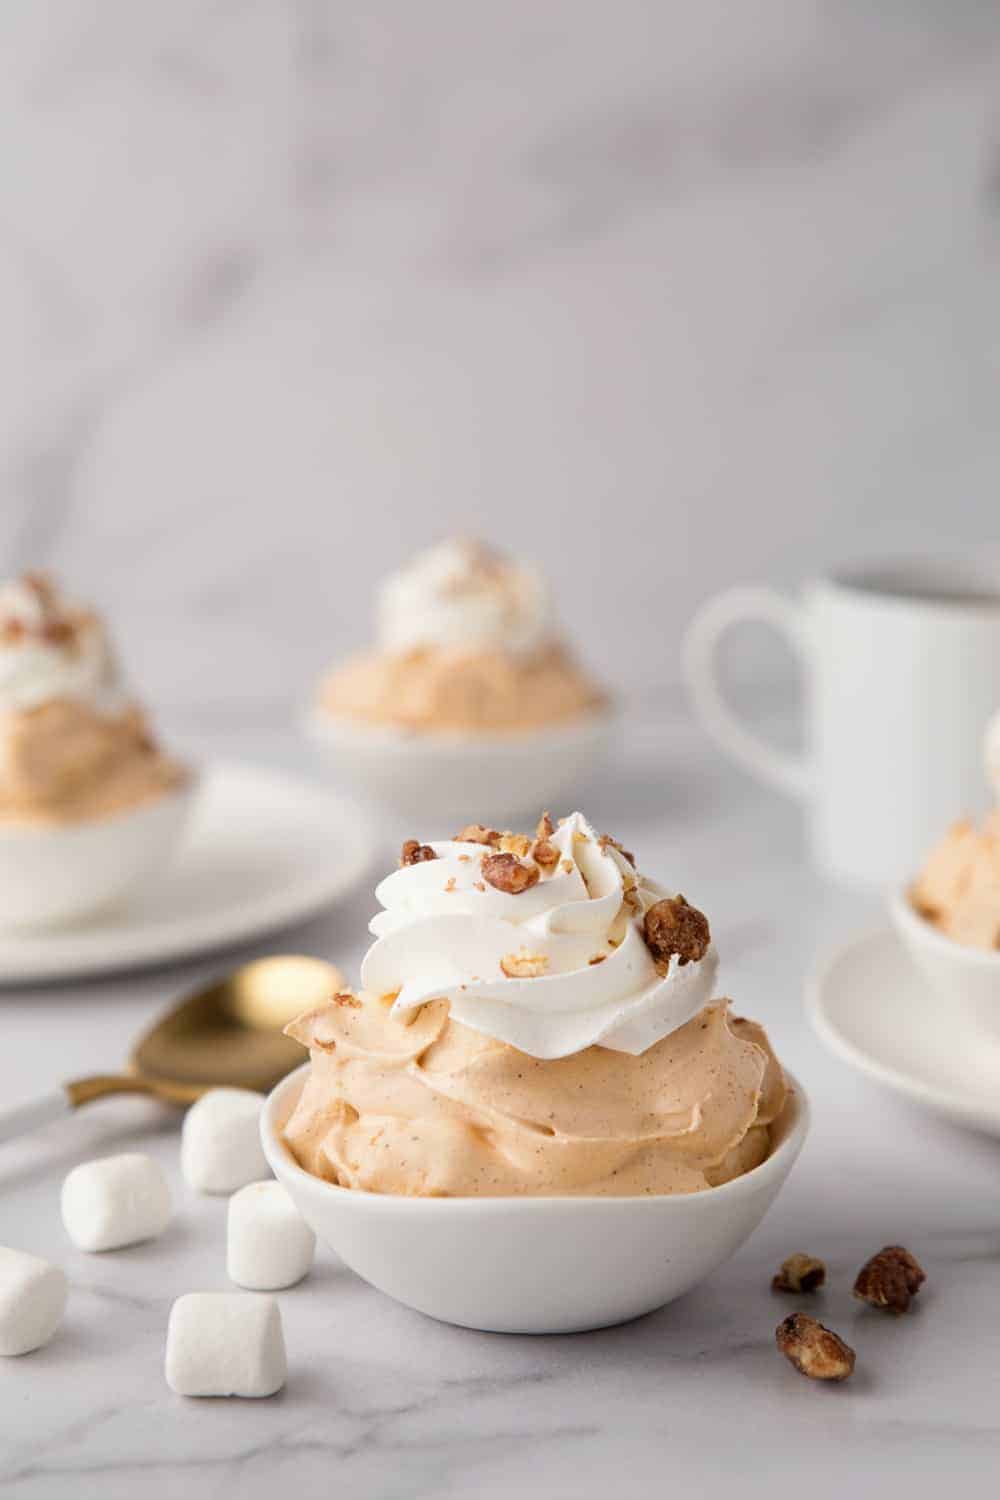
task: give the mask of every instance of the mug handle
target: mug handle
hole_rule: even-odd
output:
[[[811,664],[802,609],[771,589],[760,587],[737,587],[713,597],[699,609],[687,630],[682,644],[682,667],[703,725],[722,747],[751,772],[787,794],[803,799],[810,795],[813,785],[812,769],[807,760],[771,746],[743,723],[724,698],[716,670],[717,647],[725,633],[732,627],[749,621],[767,624],[783,634],[807,671]]]

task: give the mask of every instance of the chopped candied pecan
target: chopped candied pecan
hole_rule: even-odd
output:
[[[485,881],[494,888],[506,893],[519,894],[534,885],[539,880],[539,871],[536,865],[528,865],[519,860],[513,853],[504,852],[484,856],[482,863],[482,871]]]
[[[455,834],[454,840],[458,842],[468,842],[494,846],[500,841],[500,834],[497,830],[491,829],[479,824],[469,824]]]
[[[501,835],[498,847],[501,852],[514,854],[521,858],[526,858],[530,854],[532,841],[528,836],[507,831]]]
[[[549,840],[555,832],[555,828],[550,815],[548,811],[544,811],[536,827],[536,832],[535,836],[537,841],[541,842]]]
[[[402,848],[399,862],[401,867],[412,865],[422,862],[437,859],[435,852],[429,845],[421,845],[418,840],[411,839],[404,842]]]
[[[854,1285],[854,1296],[874,1307],[900,1314],[905,1313],[926,1279],[925,1273],[911,1253],[901,1246],[887,1246],[868,1260],[859,1272]]]
[[[3,622],[0,628],[0,636],[7,644],[12,644],[23,639],[26,632],[24,622],[15,616]]]
[[[352,1008],[361,1008],[362,1001],[349,991],[338,992],[334,997],[334,1001],[337,1005]]]
[[[66,620],[55,619],[46,622],[41,629],[41,637],[46,643],[54,645],[66,645],[74,639],[74,633],[72,625]]]
[[[827,1381],[843,1381],[852,1374],[855,1366],[855,1352],[837,1334],[806,1314],[794,1312],[780,1323],[775,1334],[778,1349],[795,1367],[798,1371],[809,1378]]]
[[[635,869],[636,863],[634,854],[623,847],[623,845],[615,838],[607,834],[604,834],[599,837],[598,843],[602,851],[610,847],[615,848]]]
[[[473,881],[473,888],[481,892],[485,892],[485,882],[481,881]]]
[[[517,954],[509,954],[502,957],[500,961],[500,966],[505,976],[513,978],[526,978],[539,977],[546,972],[549,962],[548,956],[543,954],[530,954],[522,952]]]
[[[453,876],[448,878],[444,887],[444,892],[449,893],[454,892],[456,888],[456,878]]]
[[[544,869],[553,869],[559,859],[559,853],[556,847],[546,840],[540,840],[535,842],[531,850],[532,856],[537,864]]]
[[[655,961],[667,963],[676,953],[681,965],[702,959],[707,951],[711,940],[709,923],[702,912],[689,904],[679,893],[676,897],[663,899],[657,902],[646,912],[643,924],[643,934],[648,948]]]
[[[594,966],[604,962],[608,955],[604,953],[600,953],[591,957],[588,961],[589,966]]]
[[[574,868],[573,861],[567,858],[562,860],[561,867],[565,873],[572,873]]]
[[[826,1277],[826,1267],[821,1259],[802,1253],[796,1253],[786,1259],[782,1264],[779,1271],[772,1279],[772,1289],[776,1291],[795,1293],[809,1293],[817,1290],[824,1284]]]

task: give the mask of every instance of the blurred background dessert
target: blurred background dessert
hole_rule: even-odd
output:
[[[143,711],[124,685],[103,621],[93,610],[69,603],[54,580],[38,574],[27,574],[0,587],[0,821],[70,822],[112,816],[178,788],[188,776],[184,768],[160,750]]]
[[[379,585],[376,597],[376,647],[335,670],[323,683],[319,700],[325,711],[369,724],[392,726],[414,732],[476,734],[532,732],[570,722],[605,706],[605,696],[577,665],[567,645],[556,634],[547,584],[536,564],[506,558],[478,540],[447,540],[421,553]]]

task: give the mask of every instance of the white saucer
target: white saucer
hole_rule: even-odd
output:
[[[222,763],[207,767],[185,840],[161,882],[142,892],[127,908],[80,925],[42,932],[0,932],[0,984],[28,980],[75,978],[177,959],[263,935],[312,915],[348,893],[365,877],[375,851],[375,841],[365,815],[352,803],[307,781],[251,766]]]
[[[961,1124],[1000,1136],[1000,1041],[951,1016],[927,985],[892,932],[884,931],[850,942],[819,968],[808,983],[807,1004],[812,1025],[823,1043],[854,1068]]]

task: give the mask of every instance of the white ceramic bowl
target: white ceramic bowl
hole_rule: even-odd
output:
[[[425,828],[447,819],[497,821],[550,806],[559,807],[606,759],[617,728],[617,715],[612,711],[591,714],[574,723],[543,730],[493,736],[419,733],[361,724],[316,709],[306,717],[306,732],[331,766],[361,788],[372,801],[419,820]]]
[[[916,911],[909,898],[907,886],[890,893],[889,908],[894,928],[915,965],[941,1000],[944,1015],[959,1014],[968,1022],[996,1036],[1000,1035],[1000,952],[993,953],[959,943],[942,933]]]
[[[0,926],[7,928],[33,928],[63,925],[78,921],[120,904],[138,885],[163,869],[178,843],[195,796],[197,778],[192,774],[184,785],[134,809],[103,818],[64,825],[0,824]]]
[[[485,1331],[532,1333],[565,1333],[613,1325],[652,1311],[691,1289],[732,1255],[761,1221],[797,1158],[808,1129],[808,1104],[797,1083],[776,1130],[775,1150],[757,1169],[720,1187],[689,1195],[637,1197],[408,1198],[343,1189],[310,1175],[297,1165],[280,1135],[304,1081],[308,1063],[277,1085],[262,1110],[262,1141],[269,1164],[315,1232],[361,1277],[402,1303],[443,1321]]]

